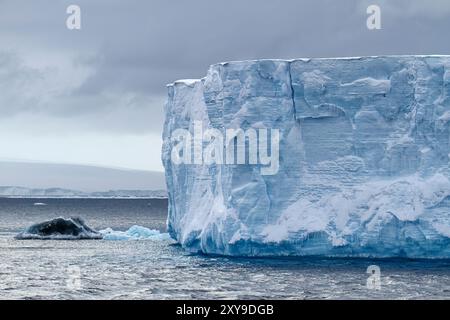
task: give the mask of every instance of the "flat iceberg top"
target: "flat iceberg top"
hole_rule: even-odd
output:
[[[213,64],[211,67],[218,66],[225,66],[231,64],[246,64],[262,62],[267,61],[277,62],[292,63],[298,61],[306,62],[315,61],[328,61],[345,60],[349,61],[353,60],[376,59],[400,59],[423,58],[450,58],[450,55],[434,54],[425,54],[423,55],[389,55],[359,56],[337,57],[324,57],[306,58],[284,59],[261,59],[239,60],[226,61]],[[197,83],[205,79],[203,78],[199,79],[183,79],[177,80],[172,83],[166,85],[170,87],[176,85],[184,85],[192,87]]]
[[[195,85],[197,83],[201,81],[201,79],[181,79],[167,85],[168,86],[184,85],[187,86],[191,87]]]
[[[228,62],[212,65],[203,79],[169,87],[163,138],[162,158],[165,168],[169,200],[168,230],[171,236],[188,251],[237,256],[321,255],[325,256],[439,258],[450,258],[450,55],[404,55],[396,56],[297,59],[291,60],[272,59]],[[223,139],[229,129],[241,129],[245,134],[243,138],[267,136],[269,141],[278,133],[278,139],[264,145],[270,152],[262,158],[264,148],[258,150],[258,155],[250,162],[250,142],[239,143],[239,139]],[[234,147],[244,146],[246,153],[241,162],[211,161],[209,151],[227,156],[228,146],[237,141]],[[196,140],[195,128],[207,133],[202,144],[182,144],[177,140],[180,129],[193,134],[183,141]],[[180,161],[173,161],[173,155],[182,145],[182,149]],[[210,140],[229,142],[217,147]],[[190,161],[199,149],[202,154],[194,161]],[[267,168],[275,168],[269,175]]]

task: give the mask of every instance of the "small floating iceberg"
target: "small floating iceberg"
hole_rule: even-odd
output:
[[[42,202],[37,202],[32,205],[34,206],[47,206],[47,204]]]
[[[134,225],[126,231],[116,231],[110,228],[105,229],[98,232],[102,235],[104,240],[120,241],[127,240],[169,240],[170,238],[169,233],[162,233],[157,230],[152,230],[145,227]]]
[[[22,240],[94,240],[98,240],[103,238],[102,234],[87,226],[81,218],[76,217],[67,219],[62,217],[59,217],[54,219],[35,224],[29,227],[24,231],[15,236],[15,239]]]
[[[59,217],[54,219],[35,224],[29,227],[24,231],[15,236],[15,239],[20,240],[102,240],[100,239],[107,240],[119,241],[128,240],[167,240],[171,239],[168,233],[161,233],[161,231],[149,229],[145,227],[134,225],[126,231],[116,231],[111,228],[107,228],[103,230],[97,231],[87,226],[83,220],[77,217],[68,219],[61,217]]]

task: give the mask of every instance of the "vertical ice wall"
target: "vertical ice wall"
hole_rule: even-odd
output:
[[[169,86],[169,98],[165,109],[166,119],[163,136],[163,158],[169,195],[169,212],[168,225],[170,234],[188,250],[214,254],[237,255],[305,255],[450,257],[450,184],[449,180],[450,104],[450,56],[404,56],[331,59],[271,60],[233,62],[212,65],[205,79],[179,81]],[[230,128],[243,130],[265,128],[279,130],[279,170],[273,175],[260,174],[262,165],[239,164],[174,164],[172,151],[177,142],[173,134],[180,128],[193,132],[200,122],[204,131],[213,128],[223,133]]]

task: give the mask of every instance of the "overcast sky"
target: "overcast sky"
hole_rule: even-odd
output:
[[[180,78],[196,78],[204,76],[210,64],[222,61],[247,59],[352,56],[390,54],[450,54],[450,0],[393,0],[389,1],[333,0],[263,0],[84,0],[61,1],[49,0],[0,0],[0,160],[22,160],[88,164],[150,170],[162,170],[160,159],[161,134],[166,84]],[[369,31],[366,26],[366,8],[371,4],[380,5],[382,12],[382,29]],[[67,30],[66,25],[66,9],[71,3],[81,6],[81,30]]]

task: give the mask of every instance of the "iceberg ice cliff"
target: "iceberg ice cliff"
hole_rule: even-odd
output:
[[[189,251],[234,256],[312,256],[450,258],[450,56],[390,56],[334,59],[266,60],[221,63],[211,66],[206,77],[200,80],[178,81],[168,86],[162,157],[165,168],[169,199],[168,229],[171,236]],[[263,175],[259,164],[174,163],[172,151],[176,143],[173,134],[177,129],[193,130],[194,122],[200,122],[206,128],[223,132],[228,128],[266,128],[279,130],[279,169],[274,175]]]

